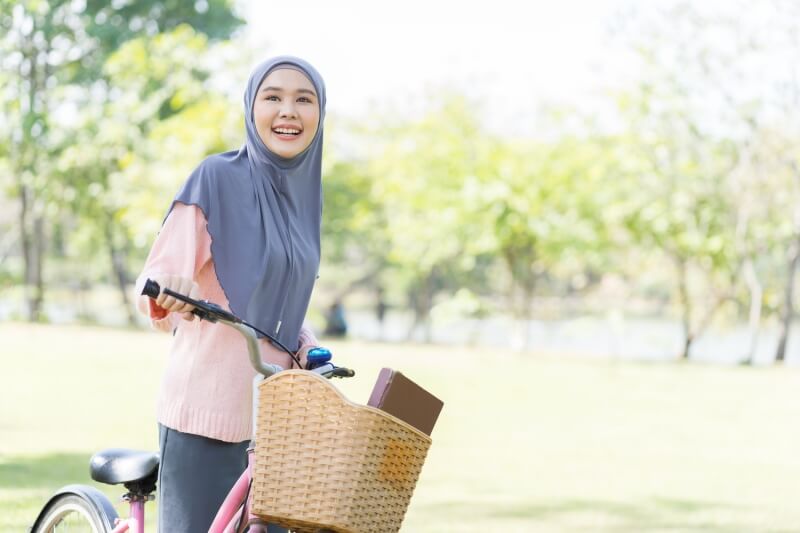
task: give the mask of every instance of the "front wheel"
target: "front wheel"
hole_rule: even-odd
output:
[[[32,529],[32,533],[63,533],[67,532],[94,533],[107,533],[113,530],[114,521],[117,517],[116,512],[101,504],[96,499],[84,494],[64,493],[57,495],[50,500],[38,518]]]

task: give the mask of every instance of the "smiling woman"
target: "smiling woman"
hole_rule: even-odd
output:
[[[317,132],[320,114],[317,96],[312,83],[301,71],[290,68],[277,68],[264,79],[259,88],[257,97],[253,105],[253,119],[259,136],[267,148],[274,153],[284,158],[292,158],[303,152],[311,143]]]
[[[309,63],[296,57],[282,56],[263,62],[252,71],[244,95],[246,142],[241,148],[207,157],[192,173],[174,199],[137,283],[138,294],[148,278],[174,291],[214,301],[272,335],[295,354],[298,364],[304,367],[307,352],[318,343],[303,322],[319,268],[322,195],[321,182],[322,141],[326,99],[323,78]],[[156,329],[174,334],[158,404],[160,466],[159,473],[159,531],[207,531],[223,498],[247,465],[246,449],[252,433],[251,383],[255,372],[247,361],[247,346],[235,331],[192,320],[190,307],[162,294],[155,302],[144,297],[138,304]],[[259,342],[264,361],[290,369],[296,362],[263,338]]]

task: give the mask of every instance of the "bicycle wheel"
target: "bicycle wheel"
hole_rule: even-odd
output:
[[[76,494],[60,494],[51,500],[33,528],[31,533],[107,533],[112,530],[115,516],[109,516],[108,512],[99,506],[92,500]]]

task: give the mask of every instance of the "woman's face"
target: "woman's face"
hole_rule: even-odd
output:
[[[320,115],[318,97],[311,81],[299,71],[288,68],[278,68],[270,73],[262,82],[257,92],[253,108],[253,118],[259,137],[270,151],[284,158],[291,158],[299,154],[309,146],[317,132]]]

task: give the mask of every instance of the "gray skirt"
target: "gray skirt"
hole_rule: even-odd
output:
[[[207,532],[218,510],[228,493],[247,466],[247,449],[249,442],[229,443],[196,435],[183,433],[159,424],[160,464],[158,478],[158,531],[162,533],[202,533]],[[268,533],[287,533],[286,529],[270,524]]]

